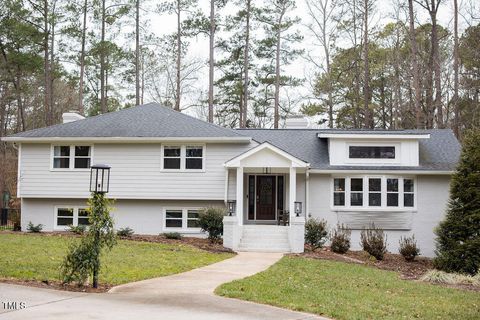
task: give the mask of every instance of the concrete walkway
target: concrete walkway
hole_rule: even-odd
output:
[[[21,310],[11,311],[4,309],[4,305],[0,304],[0,319],[129,319],[170,319],[180,320],[207,319],[211,320],[222,319],[273,319],[277,320],[290,319],[327,319],[308,314],[291,311],[279,308],[216,296],[212,293],[216,287],[223,283],[249,276],[264,270],[279,260],[282,255],[274,253],[252,253],[242,252],[233,258],[201,268],[180,274],[132,283],[112,288],[109,293],[99,294],[76,293],[5,284],[0,284],[0,303],[8,301],[25,302],[27,307]]]

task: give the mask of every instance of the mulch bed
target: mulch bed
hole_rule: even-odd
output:
[[[315,250],[314,251],[307,247],[305,248],[305,253],[297,254],[293,254],[296,256],[317,259],[331,260],[343,262],[360,264],[384,270],[394,271],[399,273],[401,278],[405,280],[418,280],[427,272],[433,269],[433,264],[432,259],[424,257],[417,257],[413,262],[408,262],[399,254],[386,253],[382,261],[377,260],[364,251],[349,251],[343,255],[332,252],[329,247]],[[434,284],[452,288],[480,291],[480,287],[472,285],[464,285]]]
[[[70,284],[64,284],[59,281],[49,281],[27,280],[18,279],[10,278],[5,279],[0,279],[0,283],[3,283],[36,287],[40,288],[49,289],[61,290],[74,292],[97,293],[103,293],[108,291],[112,286],[101,284],[96,289],[90,286],[81,286]]]
[[[180,240],[170,239],[165,238],[165,236],[161,235],[135,235],[135,234],[130,237],[117,237],[122,240],[145,242],[158,243],[177,245],[188,245],[193,246],[202,250],[207,251],[213,253],[236,253],[228,248],[223,247],[222,242],[216,243],[212,243],[207,239],[203,238],[191,237],[184,237]],[[51,237],[81,237],[81,236],[68,231],[42,232],[38,233],[24,232],[4,231],[0,231],[0,234],[4,233],[27,236],[32,235]]]

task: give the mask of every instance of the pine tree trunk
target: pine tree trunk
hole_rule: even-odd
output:
[[[374,126],[372,111],[370,108],[370,87],[369,85],[370,75],[369,65],[368,48],[368,0],[364,0],[364,60],[364,101],[365,123],[365,128],[373,128]]]
[[[80,69],[79,90],[79,110],[78,108],[79,113],[83,115],[85,113],[84,108],[83,99],[84,83],[85,61],[85,47],[86,39],[87,17],[87,10],[88,0],[84,0],[83,15],[83,21],[81,41],[80,65]]]
[[[243,101],[243,105],[241,110],[240,125],[241,128],[245,128],[247,122],[248,100],[248,91],[249,77],[248,73],[249,69],[249,46],[250,26],[251,4],[251,0],[247,0],[246,5],[246,25],[245,36],[244,59],[244,79],[243,94],[244,96]]]
[[[174,109],[177,111],[180,111],[180,107],[181,93],[180,83],[181,79],[180,80],[181,56],[181,11],[180,1],[182,0],[177,0],[177,35],[176,40],[177,44],[176,75],[176,98],[175,105]]]
[[[49,52],[49,35],[48,12],[48,0],[44,0],[43,14],[44,24],[43,51],[44,49],[44,107],[45,125],[47,126],[51,125],[50,120],[50,70],[49,61],[50,57]]]
[[[49,119],[49,123],[52,124],[54,123],[54,113],[55,109],[54,100],[54,89],[55,67],[55,25],[56,23],[53,16],[51,23],[50,50],[50,72],[49,70],[50,77],[50,81],[49,102],[50,110]],[[52,15],[55,16],[55,8],[53,5],[52,10]]]
[[[210,22],[209,45],[209,78],[208,101],[208,121],[213,124],[214,106],[214,64],[214,38],[216,25],[215,24],[215,0],[210,0]]]
[[[458,97],[459,83],[458,70],[459,72],[459,55],[458,48],[459,50],[458,35],[458,1],[454,0],[454,62],[453,66],[454,70],[454,95],[453,99],[454,109],[454,124],[453,126],[456,137],[459,138],[460,136],[460,132],[459,128],[460,124],[460,114]]]
[[[276,40],[275,67],[275,85],[274,108],[274,128],[278,130],[279,124],[279,102],[280,80],[280,66],[281,44],[281,27],[285,10],[283,10],[279,17],[277,33]]]
[[[136,9],[136,18],[135,25],[136,23],[135,40],[135,99],[136,97],[135,103],[136,105],[140,105],[140,43],[139,24],[139,20],[140,0],[136,0],[135,6],[136,5],[135,11]]]
[[[441,80],[441,73],[439,51],[438,29],[437,22],[437,5],[439,0],[435,4],[435,0],[432,0],[432,9],[431,13],[432,27],[432,41],[433,59],[433,63],[435,78],[435,100],[434,102],[437,113],[437,128],[444,128],[443,111],[442,101]]]
[[[101,96],[100,100],[101,108],[101,113],[107,113],[107,103],[106,90],[105,67],[106,69],[105,60],[105,23],[106,16],[105,1],[107,0],[102,0],[101,28],[101,39],[100,62],[100,86]]]
[[[421,94],[420,89],[419,74],[417,58],[417,44],[414,25],[414,21],[413,0],[408,0],[409,8],[409,27],[411,47],[411,58],[413,78],[414,94],[414,104],[415,114],[416,128],[420,130],[421,124],[421,119],[420,96]]]

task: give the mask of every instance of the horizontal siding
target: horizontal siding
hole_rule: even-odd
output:
[[[223,163],[254,146],[246,144],[206,144],[206,155],[205,172],[161,172],[160,144],[95,144],[93,151],[93,163],[105,163],[111,166],[110,198],[139,199],[172,199],[223,200],[225,189],[225,170]],[[22,144],[22,148],[20,180],[20,196],[25,197],[64,197],[83,198],[88,197],[89,181],[89,171],[50,171],[50,144]]]
[[[387,212],[369,211],[349,211],[347,212],[338,212],[338,222],[347,226],[351,229],[359,229],[368,228],[373,224],[378,228],[389,230],[410,230],[412,227],[412,222],[413,212],[403,211],[397,212],[385,211]]]

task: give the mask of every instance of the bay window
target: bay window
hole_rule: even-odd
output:
[[[347,210],[350,208],[354,209],[375,209],[380,210],[383,208],[386,210],[390,209],[415,208],[415,180],[411,178],[384,176],[353,176],[351,177],[334,177],[332,180],[333,186],[332,193],[332,199],[333,207],[342,207]]]

